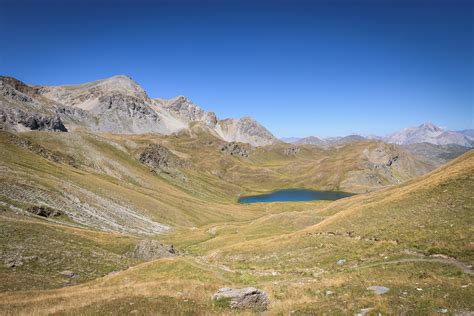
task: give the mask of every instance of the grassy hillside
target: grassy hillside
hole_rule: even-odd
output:
[[[210,297],[218,288],[226,286],[255,286],[268,292],[271,300],[269,314],[317,314],[326,313],[353,314],[369,307],[372,312],[422,314],[473,312],[473,265],[474,151],[470,151],[447,165],[418,178],[412,177],[431,168],[398,148],[377,142],[362,142],[324,150],[305,145],[295,154],[288,155],[284,144],[250,150],[248,157],[225,155],[220,150],[220,142],[211,136],[197,132],[191,135],[160,137],[149,135],[131,136],[79,134],[27,133],[19,135],[42,148],[20,145],[5,133],[1,133],[1,228],[1,255],[4,262],[16,257],[22,258],[22,266],[1,268],[0,314],[123,314],[131,312],[139,314],[206,314],[231,312],[212,303]],[[237,195],[296,186],[325,189],[340,189],[347,185],[357,192],[385,187],[380,190],[332,202],[321,201],[239,205],[235,202]],[[152,142],[160,143],[190,165],[178,170],[184,177],[169,173],[155,173],[138,161],[139,154]],[[183,253],[179,256],[146,262],[127,257],[126,253],[143,238],[157,238],[164,243],[173,244]],[[42,203],[65,211],[63,216],[45,219],[23,212],[29,205]],[[169,226],[159,235],[149,231],[149,222]],[[387,294],[377,295],[366,288],[376,285],[390,288]],[[59,273],[65,269],[78,273],[72,280]],[[387,166],[387,160],[397,156],[395,163]],[[93,219],[79,217],[87,211]]]

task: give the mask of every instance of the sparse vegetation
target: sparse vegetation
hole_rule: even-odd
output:
[[[210,297],[218,288],[254,286],[268,293],[270,299],[269,314],[353,314],[370,307],[370,313],[397,314],[405,313],[434,314],[443,308],[454,314],[474,310],[470,297],[474,295],[472,267],[473,263],[474,152],[470,151],[447,165],[417,179],[409,169],[416,166],[429,169],[407,155],[407,165],[399,165],[391,176],[381,167],[372,174],[387,186],[381,190],[336,201],[293,202],[238,205],[237,196],[293,186],[320,189],[339,189],[350,182],[355,192],[362,188],[349,180],[369,163],[360,156],[365,149],[386,148],[378,142],[361,142],[325,150],[305,145],[294,155],[285,155],[283,144],[256,149],[247,157],[220,154],[219,144],[213,136],[205,133],[192,137],[137,135],[48,134],[29,132],[18,135],[51,151],[72,157],[77,166],[48,159],[8,142],[4,132],[1,137],[0,252],[2,263],[0,270],[0,314],[106,314],[110,313],[163,314],[212,314],[233,313],[224,302],[213,302]],[[151,143],[160,143],[188,165],[179,170],[189,181],[168,174],[155,174],[139,162],[140,153]],[[142,239],[153,239],[174,247],[182,254],[147,262],[127,256]],[[26,210],[37,203],[62,212],[68,216],[39,217]],[[389,288],[387,293],[378,296],[366,288],[377,285]],[[147,221],[171,228],[158,233],[151,231]],[[382,185],[364,181],[363,190],[373,191]],[[407,182],[396,186],[389,186],[392,176]],[[92,219],[97,215],[109,216],[105,222]],[[93,218],[85,219],[79,216],[86,209]],[[143,216],[139,222],[135,220],[132,214]],[[126,218],[115,217],[119,212]]]

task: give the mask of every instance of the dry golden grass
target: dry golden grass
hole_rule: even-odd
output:
[[[0,293],[0,315],[86,314],[125,314],[132,311],[141,314],[212,314],[233,313],[213,305],[209,297],[219,288],[226,286],[256,286],[268,292],[272,301],[268,314],[353,314],[366,307],[385,314],[434,314],[441,308],[448,308],[450,313],[474,310],[470,299],[473,295],[473,278],[463,267],[474,262],[473,253],[474,151],[470,151],[455,161],[426,175],[399,185],[333,202],[278,203],[239,205],[235,203],[238,195],[296,186],[320,189],[337,189],[355,171],[365,170],[360,152],[382,146],[376,142],[365,142],[327,150],[304,146],[296,158],[283,155],[284,145],[256,149],[248,159],[219,154],[217,140],[209,135],[173,137],[74,134],[68,135],[52,134],[40,139],[37,133],[26,133],[26,137],[48,148],[73,156],[80,165],[78,169],[46,160],[26,150],[14,146],[2,147],[1,167],[4,183],[34,183],[56,193],[68,182],[137,209],[142,214],[173,227],[169,233],[152,237],[177,246],[186,255],[144,263],[126,260],[123,254],[145,236],[102,232],[86,227],[73,227],[74,223],[68,220],[50,221],[1,211],[0,224],[8,229],[8,235],[2,236],[1,249],[6,252],[20,245],[32,253],[45,253],[62,260],[69,251],[90,275],[82,280],[83,284],[58,288],[65,284],[57,275],[59,267],[66,270],[59,262],[53,267],[26,264],[13,271],[2,267],[0,273],[11,284],[18,284],[19,291]],[[190,161],[193,167],[182,171],[189,181],[183,182],[166,175],[157,176],[136,161],[137,154],[150,142],[161,142],[177,155]],[[365,288],[372,285],[382,285],[391,288],[389,293],[378,297]],[[55,281],[31,291],[28,282],[46,283],[47,277]],[[22,207],[23,203],[3,197],[1,201]],[[400,179],[407,180],[409,171],[398,170]],[[431,256],[436,254],[449,257],[445,261]],[[345,265],[336,265],[338,259],[346,259]],[[103,276],[113,270],[120,270],[112,275]],[[357,189],[375,189],[364,185]]]

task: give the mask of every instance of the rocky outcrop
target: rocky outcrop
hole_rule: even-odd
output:
[[[30,103],[33,101],[32,98],[20,91],[7,84],[5,81],[0,80],[0,95],[4,97],[12,100],[26,103]]]
[[[40,93],[40,89],[35,87],[30,86],[15,78],[6,76],[0,76],[0,90],[8,86],[12,88],[16,91],[20,92],[26,95],[31,96],[39,95]]]
[[[133,250],[127,253],[128,257],[134,258],[142,260],[151,260],[161,258],[175,256],[179,254],[173,245],[165,245],[156,240],[141,240],[137,244]]]
[[[20,110],[16,109],[8,110],[0,109],[0,129],[11,129],[16,130],[19,124],[23,126],[32,130],[49,131],[67,132],[68,131],[64,124],[59,116],[43,116],[38,114],[30,113],[26,113]]]
[[[193,103],[187,98],[183,96],[178,96],[178,97],[171,99],[166,102],[165,100],[161,99],[161,102],[164,102],[164,105],[172,114],[190,122],[201,122],[209,127],[214,128],[218,121],[216,116],[214,112],[207,112],[198,106]]]
[[[18,122],[26,127],[30,128],[32,130],[41,130],[52,131],[67,132],[67,129],[62,122],[60,118],[56,116],[54,117],[44,117],[32,115],[27,115],[22,117]]]
[[[184,167],[188,164],[183,160],[179,158],[162,145],[158,144],[150,144],[141,154],[139,160],[142,163],[150,167],[154,170],[158,172],[165,171],[169,171],[178,167]]]
[[[221,152],[222,153],[233,156],[248,157],[250,148],[247,146],[243,144],[235,142],[231,142],[221,145],[220,148],[219,148]]]
[[[215,302],[219,302],[220,306],[225,305],[233,309],[250,309],[256,311],[263,311],[267,310],[269,302],[268,295],[264,292],[258,289],[251,287],[239,289],[226,288],[222,288],[217,291],[212,297]]]
[[[300,150],[300,148],[298,147],[289,147],[284,149],[284,154],[288,156],[295,156]]]
[[[99,98],[99,105],[91,112],[99,114],[105,114],[111,111],[120,111],[132,118],[148,119],[156,123],[159,119],[159,116],[148,106],[146,104],[144,100],[133,96],[129,96],[121,94],[115,94],[111,95],[103,96]]]
[[[60,211],[47,206],[41,205],[39,206],[35,205],[28,208],[27,207],[27,211],[38,216],[48,218],[60,216],[64,214],[64,213]]]
[[[19,252],[10,253],[4,252],[6,253],[0,253],[0,259],[3,259],[4,263],[4,267],[9,268],[15,268],[23,266],[24,264],[28,264],[30,262],[34,262],[39,260],[38,256],[24,256],[19,253]]]

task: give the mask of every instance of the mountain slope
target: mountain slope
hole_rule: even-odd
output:
[[[470,151],[447,165],[419,178],[398,186],[333,202],[273,203],[266,205],[266,212],[249,221],[233,220],[176,231],[166,237],[168,241],[177,242],[187,255],[156,260],[84,284],[54,290],[4,293],[0,294],[0,305],[7,314],[53,313],[76,314],[107,314],[119,310],[124,313],[223,314],[233,312],[211,302],[210,297],[219,287],[237,287],[254,286],[267,292],[271,299],[268,314],[354,314],[368,310],[372,313],[395,314],[436,314],[441,313],[468,314],[474,310],[471,298],[474,292],[470,285],[473,281],[471,241],[474,235],[472,219],[474,179],[474,151]],[[368,288],[373,286],[384,287],[388,292],[378,296]],[[133,241],[123,240],[124,248]],[[112,237],[103,248],[110,248]]]
[[[101,230],[137,234],[154,234],[179,226],[193,226],[212,221],[223,221],[233,216],[235,199],[241,195],[290,187],[301,187],[325,190],[342,190],[352,192],[364,192],[405,181],[433,169],[430,165],[419,161],[396,146],[371,141],[352,144],[326,151],[315,148],[302,149],[294,155],[288,155],[288,145],[278,144],[254,149],[241,143],[233,144],[241,151],[247,152],[247,156],[234,156],[223,150],[226,143],[210,132],[204,130],[192,135],[183,134],[166,136],[148,135],[96,135],[82,132],[62,133],[29,132],[18,135],[6,132],[0,132],[1,153],[0,166],[1,181],[0,200],[21,209],[41,205],[63,211],[70,219],[79,224]],[[157,150],[146,151],[153,144],[160,144]],[[250,208],[246,216],[253,216]],[[233,207],[221,207],[230,203]]]
[[[420,251],[426,254],[438,253],[453,257],[467,263],[474,263],[474,258],[470,248],[470,241],[474,236],[472,213],[474,209],[471,193],[474,188],[474,151],[471,150],[448,164],[425,175],[400,185],[375,192],[335,201],[325,208],[315,210],[315,215],[322,217],[321,222],[293,234],[234,246],[219,251],[220,255],[214,255],[213,259],[223,259],[224,253],[240,253],[241,260],[245,260],[247,254],[259,252],[262,260],[253,260],[254,264],[261,267],[271,265],[276,257],[267,255],[274,253],[280,253],[285,257],[299,258],[292,261],[293,265],[308,266],[315,264],[315,261],[326,260],[320,256],[343,257],[355,264],[362,261],[363,252],[355,254],[348,249],[358,243],[366,251],[373,251],[366,247],[371,246],[383,248],[387,256],[399,256],[405,251]],[[319,257],[308,257],[300,252],[319,242],[330,240],[331,235],[335,237],[333,241],[342,249],[333,248],[331,253],[326,253],[317,247],[313,250],[315,254],[322,251]],[[344,245],[343,240],[351,241]],[[373,252],[381,251],[374,248]]]

